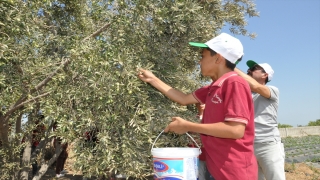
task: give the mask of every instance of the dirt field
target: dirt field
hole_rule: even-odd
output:
[[[286,179],[289,180],[320,180],[320,168],[315,168],[306,164],[307,163],[299,163],[291,164],[287,163],[285,167],[286,173]],[[78,174],[73,175],[73,173],[71,169],[70,168],[70,162],[67,162],[66,168],[69,172],[67,173],[65,177],[59,178],[59,180],[82,180],[82,175]],[[46,174],[41,180],[55,180],[55,173],[53,168],[50,168]],[[88,180],[95,180],[98,178],[93,178],[89,179],[88,177]]]
[[[320,180],[320,169],[319,162],[317,168],[312,165],[308,163],[286,163],[285,166],[286,176],[286,180]],[[71,158],[68,158],[66,163],[65,168],[68,172],[64,177],[58,178],[55,177],[55,169],[51,167],[49,168],[47,172],[41,179],[42,180],[58,180],[56,179],[63,180],[83,180],[83,175],[82,177],[81,173],[73,172],[71,167],[72,167],[73,162],[72,158],[73,154],[71,149],[72,145],[68,147],[69,157]],[[86,180],[96,180],[99,178],[89,178]],[[111,180],[121,180],[115,178]]]
[[[312,166],[310,166],[305,163],[297,163],[293,164],[286,164],[285,168],[286,172],[286,179],[289,180],[320,180],[320,168],[316,168]]]

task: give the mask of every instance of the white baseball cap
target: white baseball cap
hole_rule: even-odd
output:
[[[264,70],[268,75],[268,81],[271,81],[273,77],[274,73],[274,71],[270,65],[266,63],[263,63],[259,64],[252,60],[248,60],[246,63],[249,68],[251,68],[256,65],[257,65],[263,68]]]
[[[204,48],[209,48],[223,56],[223,57],[229,61],[234,64],[236,64],[238,59],[240,59],[243,55],[243,47],[240,41],[236,38],[230,35],[225,33],[221,33],[221,34],[217,36],[205,43],[188,42],[192,46]]]

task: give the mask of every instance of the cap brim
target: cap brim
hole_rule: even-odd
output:
[[[249,68],[251,68],[255,65],[259,63],[256,63],[256,62],[252,60],[248,60],[246,63]]]
[[[193,42],[189,42],[189,45],[196,47],[204,48],[208,48],[208,46],[206,44],[202,43]]]

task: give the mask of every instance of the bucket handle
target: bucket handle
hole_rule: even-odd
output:
[[[200,147],[194,139],[194,138],[187,133],[185,134],[188,135],[196,145],[199,149],[200,154],[201,154],[201,150]],[[151,152],[156,142],[160,136],[164,131],[163,129],[160,134],[156,137],[155,141],[153,142]]]

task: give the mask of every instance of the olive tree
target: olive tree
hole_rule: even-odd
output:
[[[50,160],[44,157],[46,147],[52,136],[59,137],[73,146],[74,170],[82,173],[86,176],[106,175],[110,172],[121,172],[131,177],[144,178],[152,174],[152,166],[150,149],[155,137],[165,128],[171,116],[179,116],[194,121],[196,111],[194,106],[181,106],[169,100],[152,87],[140,81],[137,77],[137,68],[143,67],[151,70],[160,78],[172,86],[185,92],[191,92],[202,85],[207,80],[200,78],[198,63],[199,55],[197,50],[188,46],[188,41],[205,41],[218,34],[225,24],[230,24],[232,33],[251,37],[255,37],[245,29],[248,17],[258,16],[254,3],[250,0],[195,0],[179,1],[165,0],[161,1],[149,0],[116,0],[106,1],[62,0],[58,1],[44,0],[27,1],[15,0],[7,0],[0,3],[0,84],[1,97],[0,126],[1,141],[0,176],[6,178],[28,179],[31,161],[38,161],[40,168],[34,179],[39,179],[58,156],[61,150],[56,152]],[[36,126],[37,112],[43,111],[46,130],[36,151],[31,155],[32,131]],[[157,146],[185,146],[187,137],[182,136],[168,135],[158,142]],[[85,141],[84,133],[93,129],[99,130],[96,135],[99,141],[93,145]],[[53,122],[59,123],[55,132],[51,130]],[[24,115],[28,117],[23,124]],[[22,136],[26,140],[21,143]]]

